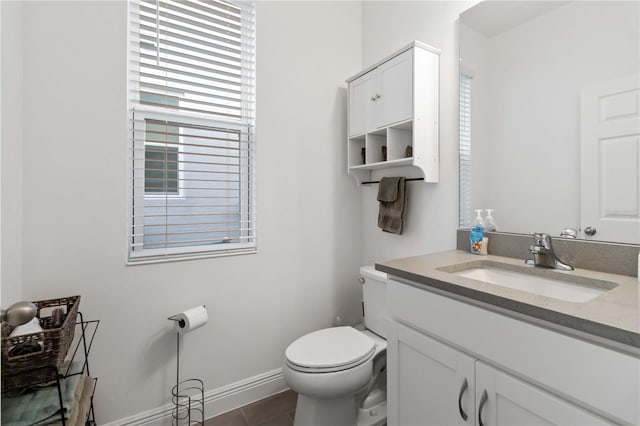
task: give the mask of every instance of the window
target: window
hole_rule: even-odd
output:
[[[463,229],[471,227],[472,216],[471,207],[471,103],[471,87],[472,77],[465,73],[460,73],[459,82],[459,166],[460,170],[459,174],[460,178],[459,185],[459,227]]]
[[[130,190],[129,262],[166,260],[254,252],[256,247],[255,194],[255,2],[208,0],[175,1],[171,0],[135,0],[130,3],[130,57],[129,76],[130,138],[129,174]]]
[[[154,194],[178,195],[178,147],[145,144],[145,195]]]
[[[157,195],[179,195],[179,166],[181,157],[179,157],[179,139],[176,135],[178,134],[176,128],[169,127],[166,123],[160,121],[146,120],[145,125],[144,160],[145,158],[144,171],[144,191],[146,196]]]

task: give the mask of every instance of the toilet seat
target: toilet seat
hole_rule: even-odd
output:
[[[318,330],[301,337],[292,343],[285,351],[286,363],[293,369],[301,372],[316,373],[325,373],[346,370],[357,366],[371,359],[375,352],[376,345],[373,339],[351,327],[336,327]]]

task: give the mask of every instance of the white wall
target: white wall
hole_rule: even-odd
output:
[[[11,35],[23,37],[24,76],[10,102],[24,98],[23,159],[16,168],[23,180],[19,193],[24,217],[21,227],[22,260],[10,263],[23,274],[24,297],[36,299],[81,293],[83,310],[88,317],[102,320],[92,357],[92,372],[100,378],[96,401],[98,423],[111,422],[167,403],[175,372],[175,337],[166,316],[200,303],[208,305],[210,324],[185,337],[181,361],[183,377],[203,377],[207,389],[215,389],[280,367],[285,346],[302,333],[328,325],[338,313],[347,324],[359,320],[361,291],[357,281],[359,263],[454,248],[457,223],[457,52],[455,20],[473,2],[258,2],[258,249],[257,255],[140,266],[126,267],[126,7],[124,2],[24,2],[24,28]],[[358,188],[346,172],[346,94],[344,79],[415,39],[441,49],[440,84],[440,151],[441,175],[439,184],[410,183],[406,232],[402,237],[384,233],[377,228],[376,185]],[[3,175],[3,197],[8,188]]]
[[[23,103],[22,92],[22,3],[9,1],[0,2],[1,13],[1,61],[2,65],[1,133],[2,153],[0,166],[2,187],[1,198],[1,209],[0,244],[2,248],[1,259],[2,266],[0,280],[1,284],[0,297],[5,308],[11,304],[22,299],[22,202],[23,198],[22,185]]]
[[[175,375],[175,337],[167,316],[200,303],[208,305],[210,324],[185,337],[180,363],[183,376],[204,378],[206,390],[215,389],[280,367],[285,346],[305,332],[330,325],[338,313],[347,324],[359,321],[361,290],[357,280],[360,257],[360,192],[346,174],[346,93],[344,79],[361,69],[361,4],[357,2],[258,2],[257,19],[258,240],[259,254],[252,255],[129,267],[125,266],[127,229],[126,34],[126,2],[22,2],[24,26],[5,27],[3,8],[3,36],[22,37],[23,77],[12,75],[13,92],[3,92],[3,105],[24,102],[24,118],[12,118],[23,138],[3,145],[3,160],[16,161],[2,175],[3,209],[12,195],[23,215],[22,223],[8,220],[20,216],[3,210],[3,271],[10,268],[21,273],[25,298],[35,299],[82,294],[81,309],[87,317],[102,320],[92,354],[92,373],[100,378],[95,402],[98,423],[110,422],[168,403]],[[3,279],[3,289],[20,295],[20,281]],[[5,244],[5,225],[24,237],[11,238],[18,246]],[[19,181],[5,179],[7,172],[23,178]],[[8,257],[9,246],[19,255]]]
[[[638,71],[640,63],[639,2],[581,2],[570,3],[490,39],[475,32],[475,40],[464,38],[461,44],[469,52],[484,43],[487,53],[486,61],[485,74],[479,71],[477,80],[479,96],[472,95],[475,110],[489,111],[489,116],[474,115],[472,119],[473,167],[474,171],[473,200],[476,208],[495,208],[499,228],[509,232],[543,231],[557,235],[565,227],[580,228],[580,172],[579,168],[580,114],[580,89],[587,85]],[[476,60],[472,55],[463,55],[466,64]],[[476,129],[485,127],[487,122],[490,130],[476,134]],[[485,171],[485,177],[476,172],[481,169]]]
[[[458,222],[458,56],[456,25],[458,14],[477,2],[452,2],[368,1],[363,3],[362,34],[362,66],[369,66],[415,39],[441,50],[440,69],[440,182],[436,184],[417,182],[407,182],[408,206],[405,231],[401,236],[382,232],[377,226],[378,203],[376,199],[377,185],[362,186],[362,259],[364,263],[455,248],[456,231]]]

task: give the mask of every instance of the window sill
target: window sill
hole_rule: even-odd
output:
[[[133,266],[155,264],[173,262],[188,261],[213,258],[233,256],[257,254],[257,248],[256,248],[232,252],[219,252],[221,253],[210,252],[199,254],[194,253],[182,255],[166,255],[165,257],[145,258],[142,257],[134,260],[128,259],[125,266]]]

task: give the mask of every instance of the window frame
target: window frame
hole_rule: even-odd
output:
[[[146,187],[146,175],[145,178],[145,184],[144,197],[147,199],[185,199],[184,184],[184,168],[182,164],[182,156],[183,152],[182,137],[179,137],[180,141],[178,144],[170,143],[163,144],[159,142],[144,142],[145,154],[145,162],[146,160],[146,149],[148,146],[161,147],[159,148],[169,147],[177,149],[177,174],[178,178],[177,185],[177,192],[173,193],[165,191],[163,192],[147,192]]]
[[[132,75],[140,76],[140,68],[137,58],[138,52],[132,46],[132,27],[136,24],[134,19],[128,18],[128,85],[129,125],[128,150],[129,150],[127,215],[128,219],[128,247],[127,265],[133,265],[256,253],[257,249],[256,179],[255,114],[255,97],[255,67],[248,78],[243,72],[239,76],[243,87],[248,83],[251,88],[248,100],[243,89],[241,118],[227,118],[199,112],[179,112],[172,108],[164,108],[147,104],[141,102],[140,86]],[[144,232],[137,234],[135,229],[146,225],[135,225],[135,217],[144,217],[144,200],[184,199],[188,197],[184,188],[184,167],[180,166],[180,159],[184,152],[184,137],[179,135],[178,194],[158,193],[149,193],[142,191],[143,195],[137,194],[135,173],[145,169],[136,166],[136,162],[144,161],[145,147],[149,145],[164,146],[176,146],[170,143],[166,144],[146,141],[146,136],[140,137],[139,131],[146,133],[146,129],[135,128],[135,123],[144,122],[148,119],[187,125],[202,126],[223,131],[238,132],[241,143],[246,147],[239,151],[248,168],[239,185],[239,221],[237,227],[243,237],[250,235],[250,242],[235,242],[226,247],[224,243],[217,244],[191,245],[180,247],[144,248],[143,243],[137,251],[134,247],[144,241]],[[140,6],[137,0],[129,0],[128,5],[130,17],[131,9]],[[243,2],[224,0],[230,5],[241,6]],[[255,44],[252,43],[253,56],[255,62]],[[241,14],[244,22],[246,11],[242,9]],[[255,14],[255,4],[251,13]],[[255,26],[253,39],[255,43]],[[249,115],[245,111],[253,111]],[[243,49],[243,64],[245,52]]]
[[[129,263],[152,263],[190,258],[226,256],[238,254],[249,254],[257,252],[256,234],[256,228],[254,225],[252,229],[254,243],[233,243],[233,248],[225,249],[220,247],[212,249],[210,245],[196,245],[180,247],[134,250],[129,250]],[[169,113],[159,108],[147,107],[133,110],[131,114],[140,115],[143,121],[148,118],[155,120],[169,121],[179,124],[202,126],[227,130],[246,134],[248,139],[252,139],[252,131],[242,124],[219,120],[213,120],[209,117],[186,117],[179,114]],[[240,186],[241,194],[239,198],[241,204],[240,211],[247,211],[247,215],[253,218],[255,223],[256,211],[255,202],[249,203],[252,188],[248,187],[252,179]],[[255,163],[255,152],[255,148],[241,151],[247,161]],[[144,161],[144,150],[133,150],[142,156],[132,160]],[[130,235],[129,246],[142,242],[136,240],[135,235]],[[140,206],[134,202],[132,207],[144,210],[144,199]],[[129,141],[132,145],[137,140],[146,144],[142,139],[134,137]],[[134,229],[136,225],[132,223],[132,215],[130,214],[129,230]],[[168,198],[164,196],[154,197],[149,197],[145,194],[141,199],[158,198]],[[132,115],[130,122],[141,121],[140,117],[136,118]],[[132,129],[132,132],[143,132],[147,129]],[[255,164],[250,169],[255,175]],[[134,198],[133,192],[129,198],[131,203]],[[129,179],[134,180],[133,175]],[[144,239],[144,235],[138,238]]]
[[[458,149],[459,157],[459,220],[458,226],[462,229],[470,229],[472,220],[472,147],[471,130],[473,78],[473,71],[462,67],[459,71],[459,97],[458,102],[459,106],[458,117],[459,145]]]

